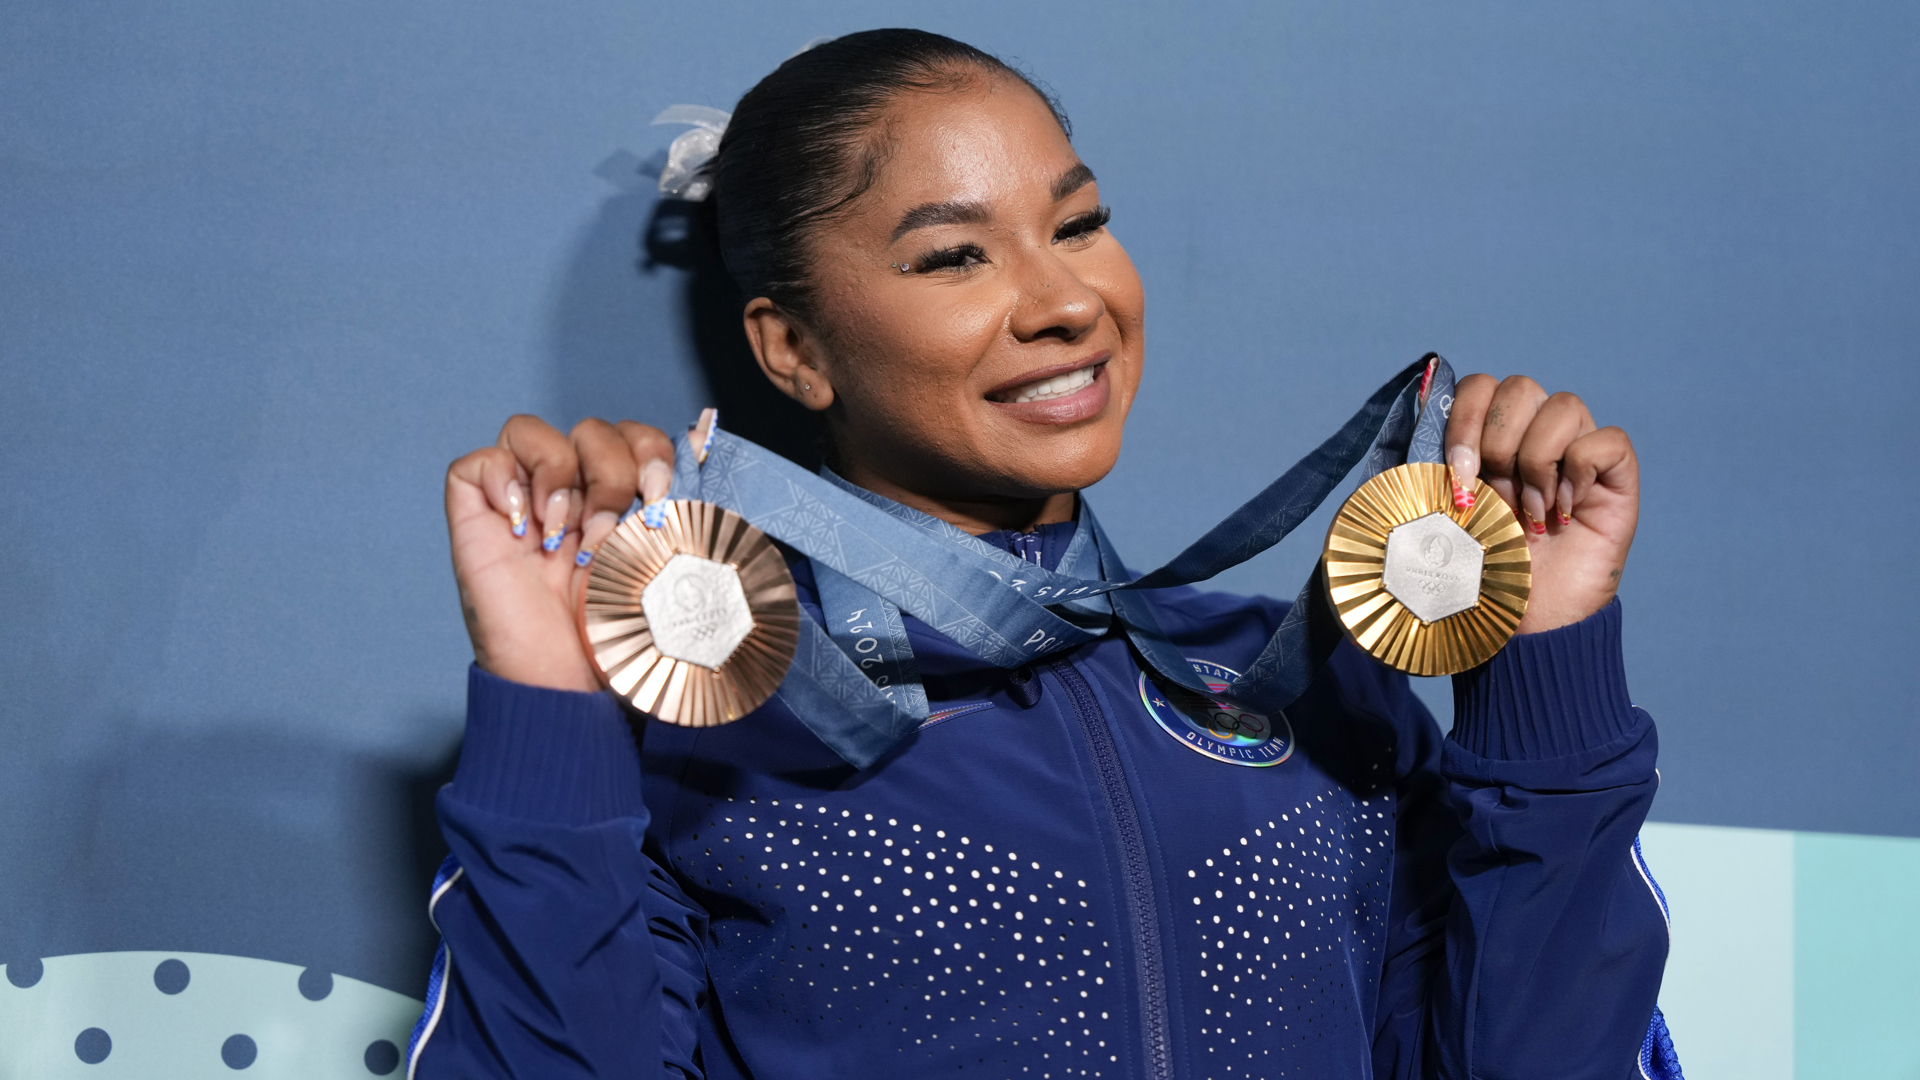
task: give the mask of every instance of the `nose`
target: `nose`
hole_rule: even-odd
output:
[[[1022,261],[1018,297],[1009,318],[1009,329],[1017,340],[1025,342],[1053,338],[1068,342],[1077,340],[1092,330],[1105,312],[1104,299],[1049,250]]]

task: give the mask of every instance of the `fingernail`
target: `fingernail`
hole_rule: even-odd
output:
[[[597,549],[611,534],[618,523],[619,516],[609,511],[601,511],[590,518],[581,527],[581,547],[576,556],[576,566],[585,567],[591,563],[597,553]]]
[[[1448,454],[1448,462],[1457,486],[1465,489],[1471,494],[1474,482],[1477,478],[1479,463],[1476,453],[1466,445],[1462,444],[1453,447]]]
[[[1572,487],[1570,481],[1562,480],[1559,484],[1557,490],[1557,512],[1560,525],[1565,526],[1571,524],[1573,520],[1571,513],[1572,505]]]
[[[543,549],[548,552],[558,551],[566,531],[566,522],[569,509],[569,493],[565,488],[554,492],[548,499],[546,512],[543,517],[545,529],[542,542]]]
[[[666,523],[665,512],[667,503],[664,499],[643,504],[641,511],[643,523],[648,527],[654,529],[663,528]]]
[[[694,448],[696,464],[704,464],[710,452],[717,426],[717,408],[708,408],[703,410],[697,421],[690,440]]]
[[[1462,485],[1456,475],[1452,480],[1453,502],[1456,510],[1464,512],[1472,509],[1476,501],[1476,496],[1470,488]]]
[[[1546,505],[1544,497],[1540,491],[1529,486],[1522,486],[1520,499],[1523,510],[1532,521],[1544,521],[1546,517]]]
[[[512,535],[516,537],[525,537],[527,525],[523,490],[518,480],[510,481],[506,487],[505,497],[508,507],[510,524]]]
[[[1546,514],[1545,500],[1541,492],[1529,486],[1524,486],[1521,491],[1520,501],[1527,528],[1536,535],[1544,534],[1547,530],[1544,521]]]
[[[648,463],[642,470],[640,476],[640,493],[643,503],[654,503],[665,499],[670,488],[672,477],[671,467],[663,460],[656,459]]]

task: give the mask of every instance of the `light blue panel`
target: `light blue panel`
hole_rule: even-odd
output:
[[[417,1000],[352,979],[261,960],[190,952],[117,952],[49,958],[27,973],[12,965],[0,987],[0,1077],[39,1080],[135,1078],[142,1080],[189,1080],[244,1069],[244,1076],[293,1080],[345,1080],[379,1075],[402,1076],[408,1035],[423,1006]]]
[[[1794,836],[1789,832],[1649,823],[1642,831],[1643,852],[1671,908],[1670,950],[1660,1000],[1688,1080],[1794,1080]]]
[[[1796,838],[1796,995],[1796,1080],[1913,1080],[1920,1075],[1920,840],[1800,833]]]

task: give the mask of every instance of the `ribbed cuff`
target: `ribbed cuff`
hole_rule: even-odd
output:
[[[580,826],[619,817],[644,815],[638,747],[619,704],[607,694],[560,691],[529,686],[499,678],[474,665],[470,667],[465,739],[452,786],[454,795],[467,804],[505,816]]]
[[[1616,742],[1638,726],[1626,687],[1621,641],[1621,608],[1618,599],[1579,623],[1545,632],[1516,636],[1486,665],[1454,676],[1455,724],[1449,737],[1464,750],[1484,758],[1513,761],[1534,761],[1566,757]]]

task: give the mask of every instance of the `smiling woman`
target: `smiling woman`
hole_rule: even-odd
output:
[[[1483,480],[1524,524],[1534,583],[1519,637],[1457,682],[1453,731],[1445,737],[1399,675],[1337,638],[1324,593],[1288,603],[1174,587],[1102,592],[1128,577],[1078,493],[1113,468],[1143,365],[1143,290],[1061,111],[1028,80],[978,49],[918,31],[884,29],[833,40],[790,59],[742,99],[708,169],[710,229],[744,294],[743,329],[768,380],[824,419],[830,471],[805,477],[729,440],[682,443],[635,422],[588,420],[565,435],[526,415],[449,469],[446,501],[455,567],[474,650],[466,745],[438,808],[452,854],[431,899],[445,945],[408,1059],[414,1075],[1239,1077],[1678,1076],[1654,1003],[1666,950],[1663,907],[1634,845],[1655,785],[1653,721],[1628,703],[1613,593],[1636,527],[1638,463],[1624,433],[1597,427],[1580,399],[1520,378],[1466,377],[1451,402],[1421,379],[1399,399],[1445,421],[1445,466],[1424,466],[1464,514]],[[596,551],[634,500],[659,501],[682,486],[782,478],[762,521],[778,535],[821,656],[848,665],[835,693],[915,723],[866,751],[831,734],[793,674],[776,699],[725,728],[630,727],[575,634],[574,603]],[[1317,675],[1272,710],[1232,697],[1243,673],[1292,666]],[[834,505],[853,506],[905,538],[847,575],[867,534],[834,524]]]
[[[1107,224],[1093,172],[1077,157],[1060,114],[1030,83],[991,59],[960,47],[943,51],[920,75],[886,83],[885,103],[862,129],[842,134],[838,185],[820,185],[823,207],[798,213],[782,240],[807,268],[801,283],[780,287],[741,272],[747,334],[770,379],[802,404],[824,413],[832,464],[853,483],[977,533],[1071,519],[1075,493],[1111,470],[1142,365],[1143,298],[1139,277]],[[724,144],[715,171],[720,237],[729,266],[752,268],[777,262],[753,251],[769,239],[730,224],[735,206],[763,198],[774,150],[754,142],[757,130],[805,131],[779,112],[801,99],[782,69],[742,101],[742,121]],[[869,111],[842,106],[839,117]]]

